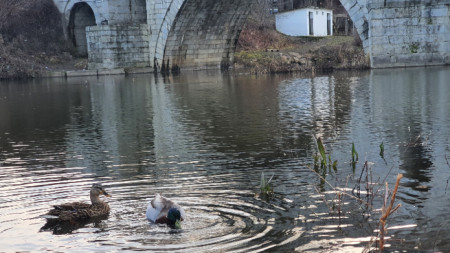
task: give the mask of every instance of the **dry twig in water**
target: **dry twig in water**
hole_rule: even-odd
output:
[[[384,249],[384,238],[386,231],[387,231],[385,227],[387,218],[401,207],[401,204],[398,204],[394,209],[393,207],[400,180],[403,176],[402,174],[398,174],[397,177],[396,182],[389,206],[387,208],[386,206],[388,198],[388,184],[386,181],[386,193],[383,207],[382,211],[382,215],[380,219],[380,244],[379,249],[381,253]]]

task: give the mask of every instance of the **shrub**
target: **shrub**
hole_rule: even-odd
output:
[[[61,15],[52,0],[17,0],[13,1],[9,0],[0,0],[0,30],[5,44],[14,43],[14,46],[26,51],[37,51],[49,53],[59,49],[63,46],[64,36],[61,21]]]
[[[48,62],[51,57],[60,55],[65,48],[63,28],[61,23],[62,19],[59,11],[52,0],[0,0],[0,79],[7,78],[25,78],[38,75]]]

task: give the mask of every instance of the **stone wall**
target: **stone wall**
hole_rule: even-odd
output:
[[[146,23],[147,16],[146,5],[146,0],[128,0],[126,1],[108,1],[108,7],[109,17],[108,24],[112,24],[141,23]]]
[[[450,0],[418,0],[410,1],[400,0],[380,1],[374,0],[367,4],[367,8],[370,14],[369,32],[370,42],[370,50],[367,50],[371,57],[372,67],[378,68],[387,67],[420,66],[450,64]]]
[[[150,67],[149,55],[150,51],[148,42],[150,38],[147,24],[141,24],[139,25],[106,25],[86,27],[87,40],[89,53],[88,66],[89,69],[107,69],[129,67]]]

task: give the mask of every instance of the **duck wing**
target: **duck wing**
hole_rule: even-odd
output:
[[[158,217],[157,216],[158,221],[164,219],[162,218],[167,217],[168,213],[171,208],[177,208],[180,212],[180,214],[183,221],[185,218],[185,213],[183,208],[175,202],[169,199],[162,196],[160,196],[160,200],[162,208]]]
[[[55,207],[46,214],[53,216],[57,216],[54,218],[63,221],[78,220],[87,219],[91,217],[92,217],[92,211],[93,207],[92,205],[80,202],[72,202],[74,203],[69,203],[58,205],[52,206]]]
[[[147,219],[152,221],[155,222],[159,216],[161,212],[161,211],[164,207],[160,194],[156,194],[154,198],[155,199],[152,199],[148,205],[146,212],[146,215]]]
[[[74,230],[82,227],[86,224],[96,219],[102,219],[107,217],[109,213],[110,209],[108,204],[106,203],[96,205],[92,205],[84,203],[77,202],[59,205],[55,205],[53,209],[48,212],[46,216],[49,215],[49,217],[44,216],[47,220],[46,224],[41,228],[41,231],[52,230],[54,234],[59,234],[70,233]]]
[[[183,208],[173,201],[159,194],[156,194],[154,199],[148,205],[146,213],[147,219],[157,223],[166,223],[168,211],[172,208],[176,208],[181,211],[180,212],[183,221],[185,218],[185,213],[183,209]]]
[[[84,203],[80,202],[72,202],[74,203],[69,203],[58,205],[54,205],[52,210],[49,211],[48,214],[58,216],[59,214],[59,213],[67,211],[73,211],[82,210],[90,208],[91,205],[89,204]]]
[[[80,202],[72,202],[74,203],[69,203],[58,205],[54,205],[54,210],[72,210],[85,209],[90,207],[91,205],[92,204],[88,204]]]
[[[162,196],[160,196],[158,200],[158,203],[161,208],[160,212],[157,219],[159,219],[162,217],[168,216],[167,215],[168,213],[171,208],[175,207],[179,207],[176,203],[169,199]]]
[[[175,204],[174,202],[169,199],[164,197],[159,194],[156,194],[154,198],[155,199],[152,199],[147,208],[146,214],[147,218],[148,219],[154,222],[161,219],[161,218],[166,217],[168,212]]]

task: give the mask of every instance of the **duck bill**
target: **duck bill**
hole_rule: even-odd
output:
[[[181,229],[181,224],[180,220],[176,220],[174,227],[177,229]]]
[[[107,193],[107,192],[103,190],[103,194],[107,197],[111,197],[111,195]]]

